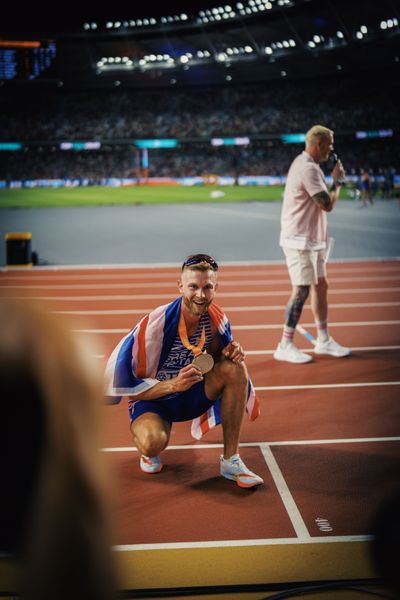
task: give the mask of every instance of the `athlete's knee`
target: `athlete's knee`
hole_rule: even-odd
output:
[[[134,438],[134,440],[141,452],[147,456],[156,456],[168,445],[168,434],[166,431],[157,429],[141,427],[137,429],[133,428],[132,431]]]
[[[216,369],[218,376],[222,379],[225,384],[245,385],[248,381],[248,375],[247,368],[244,362],[239,363],[235,363],[228,359],[223,359],[216,364]]]

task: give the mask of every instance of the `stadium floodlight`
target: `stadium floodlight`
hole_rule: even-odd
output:
[[[366,34],[367,34],[368,30],[368,28],[364,25],[363,24],[360,28],[361,33]]]
[[[244,49],[246,53],[251,53],[253,52],[253,48],[251,46],[247,45],[246,45]]]
[[[181,55],[179,61],[183,64],[185,64],[189,62],[189,59],[187,55]]]
[[[344,37],[344,35],[342,31],[338,31],[337,30],[336,35],[339,39],[343,39]]]
[[[273,53],[273,49],[269,46],[265,47],[265,53],[269,55],[271,55]]]
[[[357,31],[356,34],[356,38],[360,40],[363,39],[364,36],[363,35],[361,31]]]

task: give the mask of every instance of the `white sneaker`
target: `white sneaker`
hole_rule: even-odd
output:
[[[220,474],[225,478],[236,481],[237,485],[242,488],[250,488],[264,483],[263,479],[249,470],[241,459],[238,453],[228,459],[224,459],[223,455],[220,456]]]
[[[140,467],[143,472],[150,474],[154,474],[160,472],[163,466],[159,455],[154,457],[148,457],[144,455],[141,455],[140,462]]]
[[[313,351],[317,354],[327,354],[336,357],[343,357],[351,355],[351,349],[344,347],[338,344],[331,336],[328,341],[324,342],[319,341],[318,340]]]
[[[294,343],[289,343],[284,347],[279,343],[275,352],[273,356],[277,360],[285,361],[293,363],[307,363],[313,360],[311,355],[305,353],[301,351],[296,347]]]

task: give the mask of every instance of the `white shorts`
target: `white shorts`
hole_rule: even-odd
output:
[[[286,258],[286,262],[288,269],[290,278],[292,285],[302,286],[303,285],[314,285],[318,283],[318,279],[326,277],[327,273],[325,260],[326,250],[301,250],[283,247]]]

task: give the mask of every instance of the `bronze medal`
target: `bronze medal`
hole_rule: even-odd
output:
[[[214,360],[212,356],[210,354],[206,353],[202,353],[198,355],[197,355],[192,362],[192,364],[196,365],[201,371],[203,375],[212,370],[212,369],[214,365]]]
[[[180,338],[184,346],[192,351],[195,357],[191,363],[198,367],[203,375],[210,371],[214,365],[214,360],[212,356],[206,352],[202,352],[206,339],[205,327],[203,326],[199,343],[197,346],[190,343],[188,338],[185,321],[181,310],[178,328]]]

